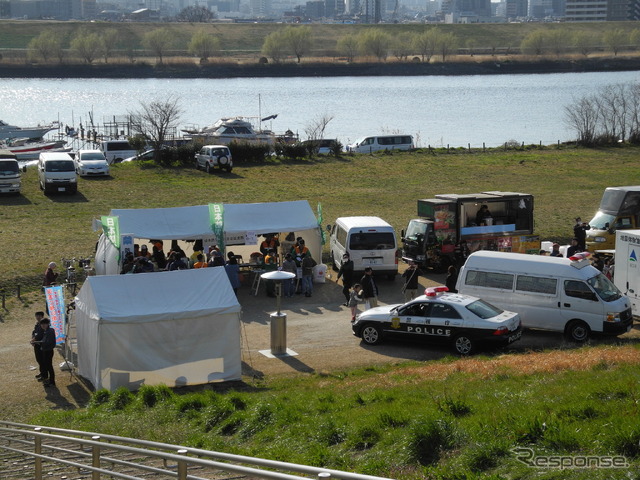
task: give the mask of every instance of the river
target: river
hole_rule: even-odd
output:
[[[550,144],[574,139],[577,135],[565,122],[565,108],[583,96],[597,93],[603,86],[640,82],[640,72],[633,72],[455,76],[392,77],[240,78],[234,79],[1,79],[0,84],[0,119],[10,124],[25,126],[57,120],[71,126],[88,125],[91,117],[99,132],[104,120],[139,110],[141,104],[177,95],[182,109],[179,126],[208,125],[225,116],[278,116],[262,125],[279,133],[289,129],[306,138],[306,130],[324,116],[332,117],[325,131],[325,138],[337,138],[346,145],[364,136],[380,133],[400,133],[413,135],[417,146],[498,146],[507,141]]]

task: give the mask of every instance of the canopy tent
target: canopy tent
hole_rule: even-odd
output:
[[[202,239],[206,244],[223,243],[217,241],[211,216],[210,205],[148,209],[113,209],[109,215],[118,224],[111,236],[104,234],[99,239],[96,254],[95,268],[98,275],[121,273],[118,261],[120,255],[119,248],[121,236],[129,236],[140,239],[177,240],[193,240]],[[320,263],[322,249],[321,232],[316,218],[307,200],[298,201],[244,204],[222,204],[222,226],[226,246],[237,245],[253,245],[257,251],[260,240],[254,237],[266,233],[282,233],[295,232],[297,236],[302,236],[313,257]]]
[[[95,276],[87,278],[75,300],[75,311],[79,373],[92,382],[96,389],[105,388],[112,391],[121,386],[136,390],[141,384],[177,386],[201,384],[216,381],[241,379],[240,306],[223,267],[192,270],[111,276]]]

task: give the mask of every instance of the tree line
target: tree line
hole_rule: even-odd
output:
[[[393,56],[399,61],[413,61],[430,62],[435,59],[444,62],[462,50],[473,55],[474,49],[469,39],[465,44],[453,32],[434,26],[418,32],[407,31],[392,35],[386,28],[374,27],[343,35],[335,40],[335,53],[348,62],[352,62],[359,58],[373,58],[382,62]],[[106,64],[117,54],[127,56],[132,63],[140,53],[135,47],[136,42],[122,38],[119,30],[113,27],[94,32],[88,27],[81,27],[73,35],[66,46],[66,36],[58,30],[50,29],[45,30],[31,40],[27,48],[29,60],[47,62],[56,61],[62,63],[68,55],[90,65],[101,58]],[[630,32],[615,27],[600,34],[584,31],[571,32],[561,29],[538,29],[527,34],[520,43],[519,53],[536,57],[551,56],[558,58],[577,53],[586,57],[597,50],[608,50],[615,56],[624,49],[640,47],[640,29],[635,29]],[[266,35],[261,48],[261,63],[282,63],[291,58],[298,63],[312,54],[314,46],[313,32],[311,26],[301,25],[297,26],[289,25]],[[161,64],[171,55],[175,55],[176,35],[170,27],[158,27],[145,32],[138,43]],[[224,55],[220,36],[201,28],[192,34],[186,46],[187,53],[206,64],[210,59]],[[518,53],[517,47],[510,53]]]

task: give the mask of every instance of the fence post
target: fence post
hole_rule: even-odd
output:
[[[187,462],[184,460],[179,460],[177,463],[177,476],[178,480],[186,480],[187,478]],[[181,455],[185,455],[189,452],[188,451],[187,449],[181,449],[176,452]]]
[[[487,151],[486,150],[486,146],[484,141],[483,143],[483,152]]]
[[[101,449],[99,445],[92,445],[92,467],[96,468],[100,468],[100,461]],[[92,471],[92,480],[100,480],[100,472]],[[101,437],[98,435],[96,435],[91,437],[92,440],[99,442]]]
[[[35,458],[35,477],[34,475],[35,480],[42,480],[42,460],[39,456]],[[37,455],[41,455],[42,451],[42,441],[40,436],[36,434],[34,438],[34,450]],[[35,432],[40,433],[42,429],[39,426],[34,429]],[[4,294],[3,296],[3,302],[4,300]]]
[[[471,151],[470,143],[468,143],[468,150]]]

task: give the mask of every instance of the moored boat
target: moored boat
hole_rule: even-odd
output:
[[[276,140],[276,136],[273,132],[266,130],[256,131],[251,122],[244,117],[230,117],[226,118],[222,118],[213,125],[199,129],[195,128],[189,128],[181,130],[193,139],[202,139],[205,143],[220,144],[227,145],[234,142],[274,144]]]
[[[20,138],[18,139],[9,139],[4,142],[0,142],[0,148],[6,149],[15,154],[18,160],[26,160],[38,158],[39,153],[46,151],[51,151],[66,152],[71,151],[71,147],[66,147],[66,141],[31,142],[26,138]]]
[[[29,127],[19,127],[14,125],[10,125],[0,119],[0,140],[5,140],[11,138],[23,138],[39,140],[47,133],[58,128],[58,123],[53,123],[46,125],[41,125]]]

